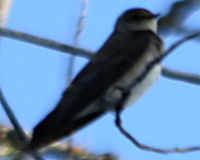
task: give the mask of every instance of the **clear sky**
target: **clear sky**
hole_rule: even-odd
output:
[[[66,87],[68,55],[61,52],[51,50],[26,43],[6,38],[3,38],[1,46],[0,67],[1,86],[8,102],[12,108],[24,129],[31,131],[36,124],[46,115],[52,110]],[[177,146],[182,147],[196,145],[200,145],[200,129],[198,125],[200,120],[200,109],[199,104],[200,86],[189,84],[160,77],[156,84],[136,103],[124,111],[122,115],[124,127],[142,143],[157,147],[168,148]],[[11,8],[6,27],[62,42],[72,44],[81,7],[81,0],[63,0],[55,1],[44,0],[40,1],[30,0],[15,0]],[[75,134],[74,139],[74,144],[83,146],[90,151],[99,153],[112,152],[117,155],[122,159],[131,160],[199,160],[200,152],[194,152],[182,154],[174,154],[162,155],[141,150],[136,147],[122,135],[114,125],[114,118],[113,114],[109,113],[104,116]],[[165,14],[174,0],[154,0],[148,1],[142,0],[138,1],[130,0],[90,0],[84,30],[80,40],[80,47],[95,51],[101,46],[113,30],[113,26],[117,17],[127,9],[135,7],[143,7],[150,10],[155,13]],[[200,74],[199,62],[200,56],[200,48],[199,41],[190,41],[180,47],[168,57],[164,60],[163,65],[177,70]],[[200,27],[200,21],[198,21],[200,14],[200,10],[191,16],[185,23],[186,26]],[[81,58],[77,58],[75,72],[77,73],[88,60]],[[9,121],[0,106],[0,121],[9,124]],[[170,37],[165,40],[167,46],[180,37]]]

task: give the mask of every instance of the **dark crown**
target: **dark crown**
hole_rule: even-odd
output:
[[[122,16],[124,18],[128,20],[133,20],[138,21],[148,19],[156,18],[158,15],[154,14],[147,10],[142,8],[138,8],[134,9],[131,9],[126,11]]]

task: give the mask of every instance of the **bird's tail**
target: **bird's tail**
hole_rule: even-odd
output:
[[[67,123],[61,122],[63,123],[56,126],[51,126],[53,127],[49,129],[51,130],[45,130],[43,129],[48,127],[40,125],[38,126],[40,127],[36,127],[34,130],[33,136],[31,140],[28,144],[23,147],[23,150],[27,151],[31,151],[36,150],[49,144],[50,143],[51,143],[59,138],[61,138],[65,136],[69,136],[71,134],[75,131],[81,128],[94,120],[99,117],[104,113],[102,112],[95,112],[76,119],[66,124]]]

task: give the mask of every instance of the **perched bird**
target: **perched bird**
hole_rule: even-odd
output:
[[[83,68],[63,94],[61,99],[54,110],[43,120],[35,127],[31,142],[26,147],[30,150],[38,149],[56,140],[65,136],[69,136],[73,132],[88,124],[90,122],[104,114],[106,112],[115,110],[117,104],[123,96],[122,90],[120,88],[125,89],[130,91],[130,94],[126,97],[124,105],[126,106],[129,102],[133,102],[139,98],[153,83],[157,79],[161,72],[161,65],[160,63],[153,66],[144,79],[137,83],[137,85],[133,87],[130,86],[133,81],[145,70],[147,64],[154,59],[162,54],[163,50],[163,44],[161,38],[156,34],[157,28],[156,15],[145,9],[139,8],[135,9],[131,9],[122,14],[118,19],[115,25],[113,32],[106,42],[92,58],[87,65]]]

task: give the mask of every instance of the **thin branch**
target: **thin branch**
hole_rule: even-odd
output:
[[[77,31],[74,38],[74,45],[77,46],[79,45],[80,36],[81,36],[84,26],[85,22],[85,20],[87,13],[88,0],[83,0],[82,10],[81,13],[77,27]]]
[[[117,160],[113,157],[117,157],[114,154],[108,153],[101,154],[101,155],[89,152],[86,150],[80,147],[79,150],[79,152],[77,152],[77,146],[75,146],[68,142],[65,143],[61,142],[57,142],[48,146],[44,149],[41,151],[44,156],[47,157],[45,156],[51,157],[51,159],[59,160],[63,159],[64,160],[69,160],[69,156],[72,155],[77,159],[81,159],[83,160],[83,156],[85,160],[88,159],[93,160],[108,160],[108,158],[106,159],[106,155],[114,158],[111,159],[111,157],[109,160]],[[24,160],[26,156],[25,156],[20,153],[13,152],[12,148],[10,151],[10,145],[14,146],[14,147],[19,145],[18,140],[18,138],[16,141],[16,134],[13,134],[14,129],[5,125],[0,123],[0,135],[2,135],[4,136],[0,136],[0,153],[0,157],[5,156],[7,160],[9,159],[16,160]],[[12,143],[13,141],[14,138],[15,140],[14,144]],[[2,150],[7,151],[5,152],[1,152]],[[17,157],[18,158],[13,158],[13,157]],[[80,119],[80,123],[82,123],[81,121]],[[9,133],[9,136],[5,136],[8,135]],[[30,135],[30,133],[27,134]],[[74,157],[73,160],[75,160]]]
[[[195,33],[200,32],[200,30],[197,26],[197,28],[191,28],[183,26],[178,27],[174,28],[173,29],[173,33],[174,35],[178,35],[182,34],[184,36],[185,35],[189,35]],[[200,38],[198,38],[194,40],[199,41],[200,39]]]
[[[92,52],[88,51],[84,49],[78,48],[68,45],[51,40],[43,38],[29,34],[13,30],[0,27],[0,35],[5,37],[12,38],[17,40],[21,40],[22,41],[27,42],[38,45],[44,47],[52,49],[59,51],[68,53],[69,54],[75,55],[87,58],[90,58],[92,56]]]
[[[124,129],[121,125],[120,113],[122,106],[123,106],[126,99],[127,95],[125,97],[123,96],[122,98],[116,106],[116,118],[115,123],[118,128],[119,128],[120,132],[138,147],[142,149],[160,153],[164,153],[183,152],[188,152],[193,151],[200,150],[200,147],[192,147],[180,148],[164,149],[157,148],[144,145],[139,142]],[[198,36],[200,36],[200,32],[187,36],[180,40],[175,43],[160,56],[156,58],[146,66],[145,70],[135,79],[131,85],[126,88],[128,89],[124,89],[122,93],[129,93],[129,89],[132,88],[144,79],[149,72],[155,64],[159,63],[161,61],[167,56],[175,49],[180,45],[188,40],[195,38]]]
[[[142,144],[138,141],[132,136],[122,127],[121,122],[120,116],[119,112],[116,112],[116,118],[115,123],[118,128],[122,134],[132,142],[139,148],[145,150],[159,153],[163,154],[172,153],[181,153],[195,151],[200,150],[200,147],[196,146],[198,147],[179,148],[177,146],[176,148],[168,149],[163,149],[149,146]]]
[[[193,39],[199,36],[200,36],[200,32],[198,32],[193,34],[192,34],[185,37],[181,39],[176,42],[171,46],[160,56],[156,58],[148,64],[147,65],[145,69],[132,83],[128,88],[132,88],[133,87],[138,83],[142,81],[146,76],[150,70],[151,70],[154,65],[160,62],[165,58],[175,49],[180,45],[187,41],[191,39]]]
[[[21,141],[21,142],[25,143],[24,144],[28,142],[29,140],[22,128],[19,123],[15,116],[10,107],[6,101],[4,96],[3,95],[1,88],[0,90],[0,103],[2,104],[3,108],[5,111],[8,117],[16,132],[16,133]],[[38,153],[34,151],[35,152],[31,152],[31,153],[36,160],[43,160],[42,157],[40,157]]]
[[[40,45],[40,46],[56,50],[66,53],[90,59],[92,57],[93,53],[94,52],[90,51],[80,48],[78,48],[68,45],[51,40],[43,38],[36,36],[21,32],[8,29],[0,27],[0,35],[3,36],[10,38],[12,38],[26,42],[32,43],[33,44]],[[191,36],[196,35],[196,34],[200,33],[200,32],[195,32],[197,33],[192,33]],[[188,74],[187,77],[190,78],[190,74]],[[180,79],[178,80],[182,80],[184,79]],[[186,40],[183,41],[187,41],[187,38]],[[191,79],[193,77],[192,75]],[[175,47],[176,49],[176,46]]]
[[[176,80],[178,80],[191,83],[195,84],[200,85],[200,75],[199,75],[188,73],[177,71],[163,67],[162,70],[162,75],[165,77],[170,78]]]
[[[22,142],[27,142],[28,140],[23,130],[15,116],[8,104],[5,99],[1,90],[0,91],[0,101],[8,117],[16,132],[19,138]]]
[[[77,27],[77,29],[76,33],[74,37],[74,46],[77,47],[78,47],[80,38],[81,35],[84,27],[85,19],[87,12],[87,10],[88,0],[83,0],[83,3],[81,12]],[[76,56],[72,55],[69,57],[68,72],[67,76],[68,80],[68,84],[70,84],[71,80],[72,80],[74,68],[75,57]]]
[[[160,60],[162,60],[167,56],[175,49],[180,45],[185,42],[192,39],[197,38],[199,35],[200,37],[200,32],[195,32],[197,33],[193,33],[187,36],[186,36],[175,43],[165,51],[165,52],[160,58]]]

